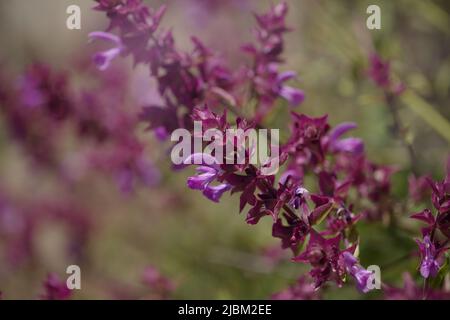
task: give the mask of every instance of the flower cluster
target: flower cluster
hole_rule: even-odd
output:
[[[90,34],[90,39],[97,39],[108,40],[115,47],[94,55],[94,61],[101,70],[106,69],[112,59],[121,54],[125,56],[131,55],[135,63],[141,63],[148,66],[153,77],[157,80],[159,93],[165,104],[150,104],[142,109],[141,119],[149,123],[151,129],[155,129],[157,136],[163,139],[176,128],[192,127],[192,121],[187,115],[195,106],[204,101],[217,99],[218,96],[233,86],[233,75],[229,72],[220,59],[216,56],[198,39],[193,36],[192,41],[194,48],[191,54],[177,50],[171,31],[160,30],[159,25],[165,11],[165,5],[157,10],[150,9],[139,0],[122,1],[102,0],[95,9],[106,13],[111,22],[106,32],[94,32]],[[109,33],[117,29],[119,36]]]
[[[384,90],[389,94],[397,95],[402,93],[405,89],[404,84],[400,82],[396,83],[392,80],[391,69],[390,63],[387,61],[383,61],[379,55],[374,53],[370,57],[370,67],[368,71],[369,76],[375,83],[379,87]]]
[[[281,55],[284,48],[284,44],[283,35],[290,30],[286,25],[285,19],[288,11],[287,3],[281,3],[273,7],[266,14],[256,15],[256,19],[258,26],[256,30],[257,44],[247,44],[242,47],[252,58],[252,68],[244,68],[246,74],[250,81],[250,89],[254,95],[259,101],[259,105],[255,119],[259,121],[273,108],[277,98],[281,97],[287,100],[291,106],[295,107],[304,101],[304,95],[303,91],[284,84],[287,81],[296,77],[296,73],[292,71],[279,72],[279,66],[282,61]]]
[[[328,280],[333,280],[340,286],[348,273],[356,279],[359,289],[367,291],[364,283],[367,273],[344,253],[354,254],[359,238],[350,239],[349,234],[355,235],[355,224],[364,213],[355,214],[348,195],[350,187],[373,202],[373,212],[381,212],[388,209],[380,207],[383,197],[389,190],[391,169],[370,163],[365,156],[363,141],[353,137],[343,138],[344,134],[357,127],[355,123],[343,123],[331,130],[327,116],[313,118],[292,111],[292,122],[290,138],[280,148],[279,163],[286,166],[286,170],[278,180],[275,176],[262,174],[263,164],[258,166],[246,161],[242,164],[229,164],[225,161],[217,161],[208,154],[193,154],[185,160],[187,165],[197,158],[201,159],[197,168],[197,175],[190,177],[187,183],[191,189],[200,190],[208,199],[217,202],[225,192],[240,193],[240,212],[249,207],[246,220],[248,224],[257,224],[262,217],[270,216],[273,222],[272,235],[281,239],[283,248],[290,248],[295,254],[294,260],[309,263],[312,267],[311,274],[315,281],[315,287],[319,287]],[[157,83],[164,105],[145,106],[140,119],[148,122],[157,135],[163,136],[178,127],[192,129],[192,121],[201,121],[203,129],[213,128],[223,131],[233,127],[246,130],[260,127],[268,112],[273,108],[278,97],[286,99],[293,107],[304,101],[303,91],[286,85],[285,82],[296,76],[292,71],[280,72],[284,43],[283,36],[289,29],[286,25],[287,5],[283,3],[274,6],[265,14],[257,15],[256,43],[244,45],[243,50],[252,57],[251,67],[244,65],[233,72],[197,38],[193,38],[194,50],[189,54],[177,50],[171,33],[160,30],[159,25],[166,7],[155,10],[144,7],[140,1],[110,1],[104,0],[95,8],[106,13],[111,20],[107,32],[117,31],[117,34],[98,32],[91,33],[90,38],[109,39],[114,45],[114,49],[109,49],[94,56],[94,60],[100,69],[104,69],[106,63],[119,54],[132,56],[134,61],[148,66]],[[253,116],[245,116],[241,107],[250,101],[257,105]],[[236,115],[235,127],[227,118],[227,113],[220,113],[220,106],[229,110]],[[304,182],[306,174],[316,177],[317,185],[305,186]],[[238,146],[247,158],[252,154],[251,148]],[[306,249],[300,253],[300,247],[307,242]],[[325,229],[320,231],[315,228],[325,224]],[[314,194],[307,189],[319,189]],[[224,138],[223,145],[231,142]]]
[[[191,37],[192,51],[179,50],[171,31],[162,27],[166,6],[155,9],[146,6],[142,0],[96,0],[95,10],[104,13],[110,22],[105,30],[91,32],[88,38],[98,46],[106,46],[93,55],[93,63],[101,72],[81,68],[86,75],[98,81],[92,89],[77,85],[70,71],[57,72],[42,64],[34,64],[11,86],[5,79],[9,77],[0,73],[0,104],[8,131],[37,168],[52,171],[62,184],[61,192],[69,194],[74,184],[94,171],[101,171],[112,177],[122,192],[129,195],[138,185],[151,186],[158,182],[159,174],[147,152],[148,146],[138,133],[143,124],[163,143],[176,128],[192,133],[196,124],[201,123],[203,135],[210,128],[222,133],[214,145],[229,147],[225,154],[192,151],[176,169],[195,166],[196,173],[187,178],[187,187],[199,192],[210,201],[219,202],[228,194],[239,196],[239,212],[245,212],[246,224],[255,225],[265,219],[271,226],[271,234],[292,257],[293,262],[306,264],[310,275],[302,275],[294,285],[275,295],[273,299],[321,299],[321,289],[331,282],[340,287],[349,282],[354,283],[360,292],[367,293],[373,288],[373,273],[363,267],[358,257],[360,242],[358,223],[395,219],[396,210],[391,192],[391,178],[398,168],[374,163],[368,158],[363,140],[352,135],[358,124],[349,122],[332,125],[328,115],[313,117],[293,110],[305,100],[305,92],[293,86],[297,72],[283,69],[284,37],[290,30],[286,22],[288,7],[286,3],[275,4],[265,14],[256,14],[255,42],[242,45],[243,63],[235,67],[196,37]],[[5,244],[8,262],[14,266],[34,257],[33,237],[35,231],[46,219],[66,224],[72,235],[68,252],[78,260],[82,259],[85,244],[93,229],[89,211],[68,196],[55,201],[39,199],[17,199],[2,189],[0,195],[0,238]],[[411,200],[418,203],[427,197],[429,184],[435,214],[427,208],[411,217],[425,223],[421,239],[417,239],[421,258],[420,273],[425,279],[426,298],[445,298],[449,292],[428,286],[428,279],[437,276],[442,269],[450,234],[450,169],[443,182],[434,182],[428,177],[411,176],[409,182]],[[279,146],[266,162],[256,164],[252,162],[255,146],[229,137],[225,132],[234,128],[245,134],[251,130],[266,128],[277,105],[289,105],[289,123],[281,141],[271,136],[267,144]],[[394,82],[389,63],[372,54],[368,75],[383,91],[389,104],[404,88],[403,84]],[[152,266],[144,271],[142,282],[150,291],[149,298],[169,298],[177,285]],[[141,81],[136,95],[129,94],[132,76],[117,64],[118,57],[130,57],[135,65],[144,66],[150,82]],[[71,293],[55,274],[50,274],[44,284],[43,299],[68,299]],[[420,298],[424,294],[408,274],[403,289],[384,285],[387,298]],[[75,148],[68,153],[63,142],[66,135],[75,136]],[[266,172],[273,160],[281,167],[280,174]],[[151,82],[157,86],[153,93],[146,84]],[[243,161],[234,161],[243,155]]]
[[[425,278],[436,276],[442,264],[443,255],[450,247],[448,246],[450,239],[450,166],[448,166],[446,178],[440,182],[435,182],[428,178],[427,180],[432,190],[432,203],[436,210],[435,216],[430,209],[425,209],[418,213],[412,215],[411,218],[419,220],[427,225],[422,228],[422,239],[417,239],[421,258],[420,271],[421,275]]]
[[[71,183],[74,179],[79,179],[91,170],[100,170],[114,176],[121,191],[130,192],[137,183],[152,187],[158,180],[158,172],[149,157],[145,152],[145,144],[137,137],[136,128],[139,124],[137,113],[131,112],[123,107],[126,95],[126,74],[118,69],[110,70],[101,77],[97,88],[86,88],[76,89],[71,80],[69,72],[55,72],[48,65],[34,64],[18,79],[16,86],[9,86],[0,97],[1,106],[11,135],[22,147],[33,163],[48,169],[52,169],[65,181]],[[64,141],[69,130],[75,134],[80,142],[77,154],[83,169],[73,169],[70,159],[73,155],[62,152]],[[6,87],[8,82],[4,81]]]
[[[41,257],[37,240],[47,224],[61,227],[65,232],[63,249],[67,259],[81,265],[88,260],[86,249],[94,230],[95,211],[82,200],[75,190],[82,183],[90,180],[93,172],[100,172],[112,179],[123,194],[128,194],[140,186],[153,186],[159,181],[159,173],[148,151],[149,144],[139,138],[137,130],[139,125],[138,111],[128,108],[141,97],[141,91],[134,96],[127,91],[127,83],[134,81],[127,71],[120,67],[112,67],[101,73],[84,61],[76,61],[76,73],[69,69],[58,71],[44,63],[33,63],[18,77],[10,76],[6,68],[0,73],[0,111],[5,130],[24,156],[24,168],[40,179],[42,175],[48,176],[54,190],[49,195],[47,191],[35,192],[34,187],[43,185],[41,180],[34,184],[28,180],[23,187],[26,192],[18,195],[7,176],[0,181],[0,239],[2,243],[1,259],[6,270],[35,265]],[[58,299],[66,297],[66,294],[55,275],[51,275],[46,281],[44,299]],[[78,81],[88,77],[92,82]]]

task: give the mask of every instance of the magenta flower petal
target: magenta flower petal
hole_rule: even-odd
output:
[[[213,169],[208,167],[202,166],[201,166],[197,168],[197,170],[201,174],[194,176],[189,177],[187,181],[187,184],[189,188],[196,190],[204,190],[206,186],[210,183],[216,178],[217,174],[217,172]]]
[[[303,91],[299,89],[294,88],[287,86],[282,86],[280,90],[280,96],[281,96],[289,102],[292,107],[296,107],[304,101],[305,96]]]
[[[221,184],[217,186],[209,186],[209,185],[204,189],[203,194],[209,199],[215,202],[219,202],[220,199],[223,193],[231,189],[231,186],[228,184]]]
[[[118,56],[121,52],[122,48],[113,48],[102,52],[96,53],[93,58],[94,63],[98,69],[102,71],[106,70],[109,66],[112,60]]]
[[[351,137],[349,138],[339,140],[332,144],[332,151],[343,152],[347,152],[356,154],[360,154],[364,152],[364,144],[361,138],[353,138]]]
[[[373,273],[361,267],[357,269],[357,270],[353,275],[356,282],[357,289],[361,292],[366,293],[370,291],[370,289],[368,286],[368,282],[371,278],[372,274]]]
[[[420,271],[421,275],[425,278],[431,277],[435,277],[438,272],[440,267],[437,258],[437,251],[434,244],[431,242],[430,238],[427,234],[422,241],[416,240],[419,246],[420,253],[422,259],[420,267]]]
[[[120,47],[122,47],[123,46],[120,37],[117,36],[111,33],[99,31],[95,31],[88,34],[88,36],[91,41],[94,40],[102,40],[112,42],[115,46]]]
[[[195,164],[199,164],[203,165],[208,166],[217,170],[217,172],[220,168],[219,164],[216,158],[215,158],[209,154],[203,153],[196,153],[191,155],[190,155],[184,160],[184,164],[186,165]]]
[[[120,38],[115,35],[110,33],[97,31],[98,32],[92,32],[88,35],[91,40],[102,40],[114,43],[114,47],[108,50],[96,53],[93,58],[93,60],[98,69],[103,71],[103,70],[107,69],[113,59],[120,55],[124,48],[123,44]]]
[[[283,72],[278,75],[277,80],[281,83],[287,81],[296,77],[297,76],[296,72],[292,71],[285,71],[287,72]]]
[[[335,141],[343,135],[349,131],[354,129],[357,128],[357,124],[352,122],[345,122],[338,125],[331,130],[329,135],[330,137],[330,141]]]

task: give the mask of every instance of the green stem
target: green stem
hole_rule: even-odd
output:
[[[402,126],[398,111],[398,106],[396,103],[396,97],[391,93],[385,92],[385,100],[393,119],[393,127],[395,136],[399,139],[404,146],[407,151],[409,158],[410,162],[411,170],[417,177],[418,174],[418,166],[416,154],[411,143],[406,139],[404,132],[405,131]]]

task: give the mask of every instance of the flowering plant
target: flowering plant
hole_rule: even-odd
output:
[[[223,146],[233,143],[232,151],[218,157],[217,153],[193,152],[180,164],[171,166],[176,171],[195,166],[196,173],[187,178],[187,188],[201,192],[206,201],[218,202],[229,201],[227,194],[238,195],[240,212],[245,212],[245,222],[250,225],[269,222],[272,230],[267,230],[291,256],[292,262],[306,266],[307,270],[292,287],[272,296],[277,299],[320,299],[331,283],[339,287],[352,282],[361,294],[382,288],[386,298],[448,298],[449,293],[446,289],[450,227],[450,166],[442,183],[418,174],[415,151],[405,139],[398,114],[397,102],[407,89],[404,84],[393,79],[389,63],[376,54],[370,56],[367,74],[379,89],[393,114],[396,135],[405,145],[411,160],[410,197],[421,202],[430,190],[434,211],[426,209],[410,217],[424,224],[421,237],[416,239],[420,258],[419,269],[424,285],[420,289],[409,273],[405,277],[405,288],[396,288],[378,279],[372,269],[363,267],[366,263],[359,255],[364,236],[358,232],[360,224],[387,222],[391,228],[402,228],[398,222],[398,207],[392,191],[392,177],[400,168],[371,161],[362,138],[347,135],[358,127],[354,121],[331,125],[332,115],[309,116],[300,111],[309,94],[296,86],[297,72],[284,69],[285,36],[291,29],[287,24],[288,4],[273,5],[265,14],[256,14],[255,41],[242,45],[243,61],[237,67],[216,53],[197,37],[192,37],[192,50],[188,52],[178,49],[173,32],[162,28],[161,23],[166,12],[166,5],[154,10],[139,0],[97,0],[94,9],[105,14],[110,22],[105,30],[91,32],[88,39],[105,47],[93,55],[93,62],[101,73],[85,70],[99,78],[98,89],[77,89],[68,73],[56,72],[44,65],[36,64],[24,73],[17,85],[0,91],[2,110],[9,131],[37,167],[51,169],[70,191],[84,175],[94,170],[110,174],[123,194],[130,194],[140,185],[152,187],[160,181],[161,175],[146,151],[152,132],[157,141],[151,141],[151,149],[167,148],[174,153],[175,145],[169,139],[172,132],[180,128],[194,133],[195,122],[201,124],[203,134],[212,128],[224,135],[216,142]],[[45,216],[58,217],[75,230],[72,248],[80,259],[86,239],[93,234],[89,215],[83,208],[75,209],[70,199],[55,204],[33,200],[21,206],[6,191],[0,202],[0,232],[4,233],[11,264],[32,255],[30,236]],[[251,130],[271,129],[271,117],[281,109],[289,114],[289,125],[279,139],[269,137],[269,143],[278,145],[276,154],[270,154],[280,166],[279,174],[265,172],[268,163],[255,164],[249,160],[254,151],[252,145],[237,144],[225,136],[227,130],[238,129],[245,134]],[[124,107],[127,96],[127,72],[117,66],[119,59],[130,57],[134,66],[144,69],[157,88],[143,106],[131,110]],[[150,266],[144,273],[144,282],[152,286],[157,298],[167,298],[176,288],[175,284]],[[59,149],[61,136],[68,130],[82,142],[77,150],[83,165],[75,169]],[[46,291],[42,298],[54,299],[70,297],[56,275],[50,274],[44,284]],[[12,232],[1,222],[8,219],[22,219]],[[239,153],[245,154],[242,162],[229,161],[237,158]],[[139,105],[139,98],[133,97],[130,104]],[[146,128],[144,135],[138,130],[143,123]]]

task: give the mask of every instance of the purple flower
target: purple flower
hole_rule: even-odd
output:
[[[370,64],[369,75],[375,83],[379,86],[383,88],[386,88],[390,86],[390,66],[389,62],[386,62],[381,59],[379,55],[373,53],[370,57]]]
[[[349,251],[345,251],[342,255],[347,272],[353,277],[356,282],[357,288],[360,292],[366,293],[372,290],[368,286],[370,280],[373,273],[365,269],[359,265],[357,258],[353,256]]]
[[[273,217],[272,235],[281,239],[283,248],[291,248],[298,256],[293,260],[308,262],[312,267],[311,274],[317,287],[330,280],[342,285],[346,275],[353,277],[359,290],[366,293],[372,273],[363,268],[353,255],[355,244],[353,225],[360,216],[352,213],[353,194],[348,192],[350,187],[356,188],[355,196],[366,198],[371,201],[369,210],[390,212],[392,201],[387,201],[390,191],[391,168],[378,166],[366,160],[362,139],[342,136],[357,126],[353,123],[340,124],[330,132],[327,116],[316,118],[292,113],[293,123],[291,136],[281,150],[280,161],[289,170],[276,185],[276,177],[261,176],[261,167],[247,163],[236,165],[220,164],[213,157],[199,153],[186,158],[185,165],[196,159],[196,174],[187,178],[187,187],[199,191],[210,200],[218,202],[224,192],[240,193],[240,212],[247,206],[251,206],[246,219],[247,223],[255,224],[266,215]],[[293,71],[280,72],[279,67],[283,62],[284,34],[289,30],[286,26],[287,5],[283,3],[272,7],[268,13],[257,16],[256,43],[243,48],[251,55],[251,64],[232,73],[213,52],[197,38],[193,37],[194,50],[189,53],[177,50],[172,32],[156,31],[165,9],[156,10],[146,7],[141,0],[98,0],[97,10],[105,11],[111,23],[108,30],[115,29],[120,38],[108,33],[94,33],[89,37],[111,41],[115,47],[96,55],[95,63],[104,70],[117,55],[131,55],[136,63],[144,64],[155,79],[161,102],[148,104],[141,116],[161,138],[176,128],[192,129],[194,120],[201,121],[204,129],[214,128],[223,131],[231,127],[225,116],[218,116],[206,108],[201,110],[196,107],[208,104],[221,108],[224,103],[236,115],[238,128],[246,129],[261,125],[279,98],[283,98],[292,106],[298,106],[304,99],[304,92],[285,84],[296,76]],[[374,55],[370,73],[375,82],[389,94],[393,92],[389,64]],[[134,157],[119,162],[125,186],[131,185],[134,170]],[[300,188],[314,176],[320,191],[318,195],[309,194]],[[447,194],[436,199],[440,210],[448,211],[449,205]],[[255,102],[255,112],[247,112],[243,109],[247,104],[249,97]],[[306,250],[299,254],[300,245],[310,235]],[[446,227],[448,220],[446,214],[441,223]],[[367,201],[357,201],[358,210]],[[325,221],[323,225],[317,227],[320,233],[311,228]],[[341,251],[342,242],[351,247]],[[308,206],[312,201],[315,205],[313,211]],[[302,181],[306,173],[309,179]],[[297,289],[302,292],[300,282]]]
[[[359,138],[345,138],[347,139],[342,139],[337,141],[332,145],[332,149],[335,151],[354,153],[358,154],[363,152],[364,150],[364,145],[361,139]]]
[[[263,47],[266,54],[270,53],[275,55],[283,49],[276,46],[283,44],[278,42],[279,39],[273,36],[280,36],[285,32],[289,30],[286,26],[285,21],[288,10],[288,7],[285,1],[274,6],[272,6],[270,11],[264,14],[256,15],[257,22],[260,29],[258,33],[260,40],[265,46]]]
[[[391,80],[391,72],[390,65],[389,61],[383,61],[378,54],[372,54],[369,59],[370,66],[368,72],[369,77],[377,84],[377,86],[390,93],[397,95],[401,94],[405,90],[405,86],[402,82],[394,84]]]
[[[100,52],[96,53],[93,58],[93,60],[98,69],[103,71],[107,69],[113,59],[120,55],[124,51],[124,47],[121,39],[117,36],[111,33],[106,32],[96,31],[97,32],[92,32],[88,35],[91,40],[95,40],[96,39],[108,41],[115,45],[113,48]]]
[[[436,276],[438,272],[440,267],[437,258],[439,251],[437,251],[435,245],[431,242],[430,238],[427,234],[423,240],[423,242],[417,239],[416,241],[419,247],[420,252],[422,260],[420,267],[420,273],[424,278],[428,278],[429,276],[434,277]]]
[[[339,244],[341,240],[341,235],[328,239],[323,238],[320,234],[313,229],[311,229],[309,242],[304,252],[292,259],[295,261],[310,263],[313,268],[310,272],[310,275],[315,279],[315,287],[317,288],[330,279],[335,280],[338,285],[342,284],[342,279],[345,274],[345,270],[344,266],[340,261],[340,253]]]
[[[198,173],[198,175],[189,177],[187,181],[187,184],[189,188],[196,190],[204,190],[206,186],[217,178],[218,173],[216,169],[211,167],[204,166],[200,166],[195,169]]]
[[[56,274],[52,273],[47,276],[47,278],[44,283],[45,293],[40,297],[44,300],[65,300],[71,297],[71,290],[67,287],[66,283],[59,278]]]
[[[428,208],[418,213],[413,214],[411,218],[424,222],[427,225],[421,229],[423,237],[423,241],[416,239],[419,249],[421,258],[420,271],[421,275],[425,278],[437,276],[440,266],[440,256],[450,248],[446,247],[450,236],[450,168],[448,168],[447,177],[441,182],[433,182],[429,177],[424,177],[432,189],[432,202],[437,212],[436,217]],[[437,233],[439,230],[447,239],[447,241],[441,242]]]
[[[362,216],[361,214],[356,214],[352,213],[350,209],[342,205],[336,212],[333,216],[329,217],[327,221],[327,229],[324,233],[334,234],[344,232],[352,227]]]
[[[287,81],[296,77],[296,73],[292,71],[288,71],[281,73],[278,72],[278,63],[269,63],[267,64],[260,64],[257,69],[257,74],[254,80],[255,88],[261,97],[262,103],[268,105],[263,108],[272,106],[277,97],[281,97],[287,100],[291,107],[295,107],[304,101],[304,93],[302,90],[291,87],[284,84]]]
[[[312,118],[302,114],[291,112],[292,124],[291,135],[287,143],[282,146],[282,153],[283,153],[292,157],[290,169],[295,169],[301,175],[301,173],[306,171],[308,166],[315,166],[320,163],[322,163],[325,157],[325,150],[322,145],[321,141],[329,129],[327,115],[316,118]]]
[[[361,292],[366,293],[370,291],[371,290],[368,286],[368,282],[373,274],[373,273],[361,267],[354,267],[351,272],[351,274],[354,278],[357,284],[357,289]]]
[[[340,154],[338,159],[340,160],[339,169],[347,173],[347,181],[351,181],[352,186],[356,187],[359,196],[366,198],[372,202],[375,206],[374,210],[367,211],[366,217],[374,220],[381,219],[383,214],[387,212],[383,204],[387,201],[390,196],[391,182],[391,177],[396,170],[393,166],[385,166],[374,164],[366,158],[365,154],[361,154],[356,156],[352,154]]]
[[[290,248],[294,253],[300,243],[304,240],[310,229],[308,225],[300,219],[294,219],[287,216],[286,218],[288,225],[283,225],[281,219],[279,219],[273,224],[272,229],[272,237],[280,238],[282,243],[281,247],[284,249]]]
[[[305,96],[303,91],[299,89],[294,88],[287,86],[282,86],[280,89],[279,94],[285,99],[289,102],[292,107],[296,107],[297,106],[303,102]]]
[[[187,181],[188,187],[195,190],[201,190],[204,196],[211,200],[218,203],[223,193],[231,189],[231,185],[224,183],[214,186],[210,185],[213,181],[218,179],[219,175],[223,173],[216,159],[210,155],[201,153],[197,153],[192,155],[191,155],[185,159],[184,164],[189,165],[187,164],[200,163],[204,164],[196,168],[198,175],[189,177]]]
[[[243,46],[243,50],[252,56],[253,60],[252,67],[247,67],[247,76],[252,83],[252,87],[259,97],[259,103],[255,119],[257,123],[274,107],[276,99],[279,97],[286,99],[293,108],[297,106],[304,101],[304,91],[285,85],[285,82],[295,77],[295,72],[290,71],[279,73],[278,67],[282,61],[281,55],[284,49],[284,41],[283,36],[290,29],[286,27],[285,21],[288,9],[287,4],[284,2],[272,7],[270,11],[264,14],[256,15],[258,26],[256,30],[257,44],[248,44]]]
[[[320,140],[329,129],[328,120],[327,121],[328,115],[316,118],[307,117],[309,116],[292,112],[293,125],[291,137],[285,147],[288,151],[298,151],[298,149],[309,149],[315,153],[316,150],[323,157],[323,151],[320,145]]]
[[[278,90],[278,94],[289,102],[292,107],[296,107],[304,101],[305,96],[303,91],[289,86],[283,85],[284,82],[296,77],[296,73],[292,71],[287,71],[278,75],[277,80],[278,85],[279,89]]]
[[[274,300],[317,300],[321,299],[321,295],[319,291],[315,289],[315,288],[310,278],[306,276],[301,276],[295,284],[283,291],[275,294],[270,297]]]
[[[346,122],[338,125],[332,130],[331,130],[329,134],[328,139],[325,139],[325,143],[329,148],[331,152],[346,152],[354,154],[360,154],[364,152],[364,144],[362,140],[363,139],[350,137],[351,138],[340,139],[342,135],[351,130],[356,128],[358,126],[352,122]]]
[[[422,233],[423,235],[427,235],[431,234],[436,225],[436,219],[432,213],[429,209],[424,209],[424,210],[418,213],[411,215],[411,218],[421,221],[427,224],[427,226],[422,228]]]
[[[430,179],[428,179],[429,184],[432,189],[432,202],[437,211],[436,224],[438,229],[450,240],[450,157],[447,170],[447,174],[444,180],[438,182],[434,182]]]
[[[203,189],[203,194],[209,199],[215,202],[219,202],[220,199],[223,193],[231,189],[231,186],[228,184],[220,184],[216,186],[209,186],[211,185],[206,186],[204,190]]]
[[[295,191],[294,196],[290,203],[292,205],[294,209],[299,209],[301,206],[306,205],[306,201],[309,196],[309,191],[306,189],[302,187],[298,187]]]

